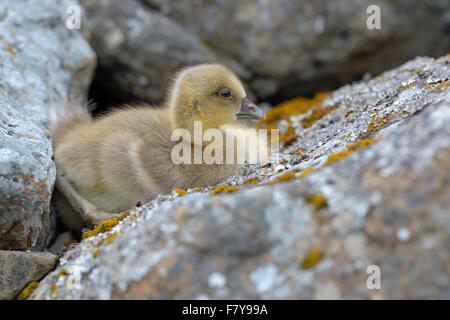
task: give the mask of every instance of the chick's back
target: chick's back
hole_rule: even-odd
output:
[[[134,206],[138,200],[154,198],[157,194],[168,192],[182,177],[178,176],[170,158],[170,154],[173,144],[170,139],[171,135],[171,129],[167,109],[156,109],[146,106],[135,108],[127,108],[113,112],[93,122],[85,122],[75,126],[70,126],[68,130],[55,139],[55,160],[60,168],[64,170],[65,174],[80,194],[103,210],[117,212],[126,210]]]

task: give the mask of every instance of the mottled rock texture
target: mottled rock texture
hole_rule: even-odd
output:
[[[31,250],[42,250],[48,243],[56,221],[49,208],[50,199],[55,179],[55,167],[52,161],[52,148],[46,124],[48,118],[49,102],[68,97],[70,91],[75,94],[86,91],[95,62],[95,55],[79,31],[66,29],[65,24],[66,8],[75,1],[29,1],[0,1],[0,249]]]
[[[13,299],[27,283],[41,279],[45,275],[54,267],[57,261],[57,256],[50,253],[42,252],[37,253],[35,252],[8,251],[0,250],[0,300],[7,299]]]
[[[282,298],[286,299],[421,298],[450,298],[450,157],[450,55],[439,59],[418,58],[373,79],[346,86],[334,92],[325,100],[310,110],[286,120],[296,133],[289,146],[266,164],[248,167],[246,175],[231,178],[227,183],[241,186],[235,193],[211,195],[210,188],[188,190],[187,195],[179,196],[175,193],[160,197],[142,206],[108,232],[87,238],[67,251],[55,271],[44,278],[31,297],[36,299],[183,298]],[[380,267],[382,288],[371,290],[367,286],[367,268],[373,265]],[[247,183],[251,177],[260,179],[254,184]],[[315,114],[316,121],[304,122]]]
[[[98,90],[114,95],[129,95],[146,100],[157,101],[163,98],[169,79],[179,67],[199,62],[220,61],[232,67],[249,85],[249,91],[255,93],[261,100],[310,94],[319,90],[330,89],[360,78],[367,72],[376,74],[397,66],[419,55],[440,56],[450,51],[450,45],[448,41],[450,25],[450,2],[446,0],[357,0],[339,1],[317,0],[238,1],[172,0],[130,0],[124,1],[106,0],[102,1],[82,0],[87,12],[83,27],[99,57],[101,68],[99,72]],[[370,15],[367,11],[368,5],[378,5],[381,10],[381,30],[369,30],[366,23]]]

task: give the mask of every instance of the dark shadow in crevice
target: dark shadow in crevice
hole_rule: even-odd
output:
[[[117,73],[117,67],[107,67],[98,65],[95,71],[93,80],[88,91],[88,98],[90,102],[94,104],[95,108],[91,111],[94,117],[98,116],[118,107],[125,104],[134,104],[142,101],[143,100],[125,91],[119,86],[115,82],[112,75]]]

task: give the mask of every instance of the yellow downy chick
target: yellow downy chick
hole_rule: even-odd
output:
[[[54,158],[58,169],[57,188],[63,194],[85,222],[94,225],[111,216],[107,213],[129,210],[140,200],[149,200],[160,194],[169,192],[174,188],[186,188],[214,184],[233,174],[239,166],[222,164],[175,164],[171,158],[171,151],[178,141],[171,141],[171,136],[174,129],[185,129],[194,134],[194,121],[201,121],[203,130],[214,128],[221,129],[235,123],[238,118],[250,118],[255,119],[263,116],[261,109],[247,99],[245,91],[239,79],[224,66],[216,64],[207,64],[185,68],[178,73],[169,91],[164,108],[155,108],[145,105],[121,108],[94,121],[85,107],[74,103],[69,103],[63,108],[54,108],[51,123],[54,145]]]

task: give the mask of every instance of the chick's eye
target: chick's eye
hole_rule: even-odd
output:
[[[224,99],[228,99],[231,98],[232,94],[230,90],[230,89],[225,88],[221,90],[220,89],[219,96]]]

